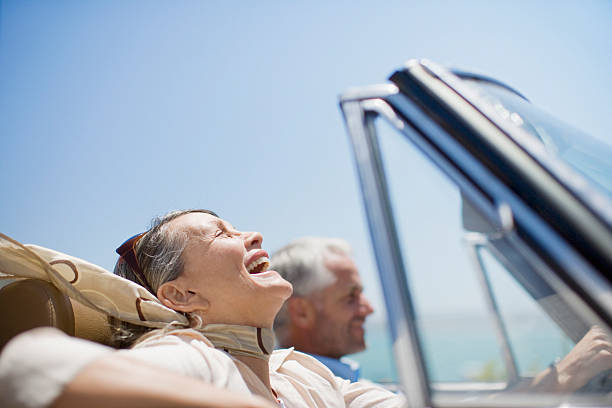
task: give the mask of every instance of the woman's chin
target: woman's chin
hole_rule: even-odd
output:
[[[282,296],[285,300],[291,296],[293,289],[291,284],[280,276],[276,271],[272,270],[268,270],[257,274],[251,274],[250,276],[254,283],[259,286],[270,290],[278,291],[279,296]]]

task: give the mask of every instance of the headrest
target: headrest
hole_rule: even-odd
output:
[[[163,327],[170,323],[188,326],[187,318],[173,310],[166,307],[154,296],[141,286],[131,281],[120,277],[94,264],[47,248],[33,245],[24,245],[0,233],[0,275],[3,279],[12,278],[16,280],[15,285],[9,284],[1,292],[7,289],[7,303],[2,308],[2,315],[4,320],[4,311],[12,311],[15,307],[13,302],[17,302],[28,310],[35,307],[35,302],[28,306],[31,296],[36,296],[44,303],[40,318],[35,316],[29,324],[42,325],[52,325],[61,324],[60,328],[70,334],[104,343],[108,341],[110,331],[107,319],[108,315],[126,322],[148,327]],[[76,317],[72,320],[65,315],[70,315],[70,308]]]
[[[18,334],[30,329],[43,326],[49,326],[56,327],[70,335],[75,335],[75,324],[73,310],[70,300],[50,283],[36,279],[24,279],[11,282],[0,289],[0,349],[11,339]]]
[[[110,344],[111,328],[106,315],[69,298],[50,283],[39,279],[17,279],[0,288],[0,349],[14,336],[24,331],[38,327],[47,326],[55,327],[70,335],[108,345]]]

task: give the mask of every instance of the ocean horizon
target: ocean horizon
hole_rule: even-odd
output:
[[[507,377],[500,346],[490,324],[486,319],[463,316],[434,316],[418,323],[421,328],[421,341],[425,356],[425,363],[430,381],[437,382],[488,381],[502,381]],[[562,357],[570,351],[574,343],[558,331],[556,327],[545,321],[535,321],[533,317],[517,316],[511,320],[512,328],[509,335],[519,374],[523,376],[530,376],[544,369],[552,362]],[[374,321],[366,323],[366,351],[346,356],[360,363],[362,378],[381,383],[398,383],[398,378],[390,331],[386,322]]]

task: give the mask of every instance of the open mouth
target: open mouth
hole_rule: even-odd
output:
[[[262,256],[249,264],[247,267],[247,271],[251,274],[257,274],[263,272],[267,270],[270,264],[270,262],[268,258],[264,256]]]

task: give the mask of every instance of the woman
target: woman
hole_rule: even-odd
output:
[[[210,211],[191,210],[171,213],[158,220],[150,230],[130,239],[117,250],[121,254],[114,272],[144,286],[164,305],[187,316],[177,315],[189,325],[171,324],[160,330],[116,322],[116,343],[133,348],[121,351],[63,335],[55,329],[37,329],[27,332],[6,347],[0,360],[0,403],[11,406],[46,407],[104,407],[111,406],[148,407],[275,407],[379,407],[404,405],[404,398],[369,383],[351,383],[334,376],[326,367],[310,356],[289,349],[270,352],[273,342],[272,326],[275,315],[292,291],[291,285],[268,267],[268,254],[261,248],[262,236],[255,232],[240,232]],[[593,328],[559,365],[540,373],[526,388],[547,391],[574,391],[595,373],[609,366],[609,338],[600,328]],[[51,349],[54,353],[39,353],[24,360],[24,350],[29,354],[41,349]]]
[[[289,349],[272,351],[274,339],[271,328],[277,312],[292,292],[292,286],[275,272],[267,270],[269,265],[268,254],[261,248],[263,237],[258,232],[240,232],[210,211],[202,210],[175,211],[157,220],[149,231],[131,238],[118,249],[120,256],[114,272],[140,284],[153,294],[166,306],[187,316],[190,328],[171,325],[163,329],[150,329],[130,324],[116,322],[115,340],[117,345],[133,347],[128,350],[117,351],[71,338],[51,339],[42,335],[45,344],[33,337],[31,342],[43,347],[86,349],[78,352],[85,362],[73,374],[54,403],[54,407],[82,406],[86,400],[88,407],[125,405],[134,406],[284,406],[288,407],[381,406],[401,406],[404,401],[402,397],[368,383],[351,383],[334,376],[326,367],[310,356]]]

